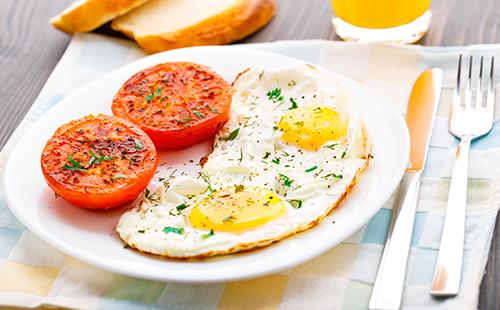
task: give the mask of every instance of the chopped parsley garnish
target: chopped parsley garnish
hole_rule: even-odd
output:
[[[287,176],[283,174],[279,174],[281,178],[282,179],[285,186],[287,187],[291,187],[291,184],[295,181],[293,180],[292,180]]]
[[[123,179],[127,177],[123,174],[118,174],[116,175],[114,176],[116,177],[112,177],[111,180]]]
[[[293,206],[292,207],[296,209],[300,209],[302,206],[302,200],[294,199],[290,200],[289,199],[289,203]]]
[[[311,172],[317,169],[319,167],[316,166],[312,166],[314,167],[311,167],[305,170],[306,173]]]
[[[163,228],[163,232],[168,234],[169,233],[173,233],[181,235],[185,234],[184,233],[184,228],[180,228],[168,226],[167,226]]]
[[[339,179],[343,179],[343,175],[338,175],[334,173],[329,173],[331,174],[328,174],[322,177],[322,178],[327,179],[325,178],[333,177]]]
[[[279,158],[275,158],[271,160],[272,162],[276,164],[280,164],[280,159]]]
[[[234,130],[229,134],[230,135],[224,138],[221,139],[225,141],[230,141],[235,139],[238,135],[239,131],[240,128],[238,128]]]
[[[247,127],[252,127],[255,123],[256,121],[255,120],[251,123],[249,123],[249,119],[251,119],[251,117],[247,118],[244,125],[242,126],[246,128]]]
[[[86,171],[86,169],[72,166],[65,164],[63,167],[63,169],[75,171]]]
[[[87,169],[95,162],[95,164],[99,164],[101,162],[97,160],[95,156],[92,155],[88,162],[85,166],[85,167],[82,168]]]
[[[279,88],[274,88],[266,93],[266,94],[268,97],[268,99],[274,101],[272,102],[281,101],[285,99],[283,98],[285,97],[281,96],[281,89]]]
[[[289,85],[291,87],[296,85],[296,82],[293,80],[292,80],[288,83],[288,87]]]
[[[215,235],[215,234],[213,230],[210,230],[210,232],[206,234],[202,235],[202,239],[207,239]]]
[[[211,194],[212,193],[215,191],[211,185],[210,178],[207,174],[203,172],[201,175],[201,176],[205,183],[207,183],[207,187]]]
[[[242,185],[237,185],[235,188],[235,193],[236,193],[240,192],[244,190],[244,186]]]
[[[204,117],[204,114],[196,110],[193,110],[193,112],[196,116],[200,118]]]
[[[181,211],[189,207],[187,205],[183,203],[184,204],[181,204],[177,206],[176,205],[176,210],[179,211]]]
[[[77,161],[73,159],[73,154],[69,154],[71,155],[68,155],[68,161],[75,167],[82,168],[80,163]]]
[[[215,108],[211,107],[209,108],[212,112],[217,113],[221,113]]]
[[[160,97],[161,93],[161,89],[159,86],[156,90],[156,92],[152,91],[151,92],[150,94],[145,97],[146,101],[149,103],[155,96]]]
[[[181,204],[177,206],[176,207],[176,208],[169,211],[169,214],[173,216],[176,216],[181,214],[181,211],[189,207],[187,206],[189,205],[187,205],[183,203],[184,204]],[[175,211],[176,211],[176,213],[172,212]]]
[[[143,148],[143,144],[139,140],[134,138],[134,146],[136,150],[141,150]]]
[[[342,159],[346,156],[347,150],[348,149],[344,150],[344,151],[341,156],[341,160]]]
[[[90,150],[91,158],[89,161],[89,162],[86,167],[90,166],[93,163],[98,164],[103,161],[110,161],[114,159],[113,157],[104,156],[95,154],[92,150]]]
[[[266,159],[272,154],[270,152],[266,152],[263,158],[261,159]]]
[[[334,150],[335,146],[339,145],[337,144],[339,143],[334,143],[332,144],[323,146],[324,148],[328,148]]]
[[[174,169],[167,178],[161,177],[158,180],[163,183],[163,185],[167,190],[170,186],[170,181],[174,178],[176,173],[178,169]]]
[[[101,162],[101,161],[97,159],[94,155],[92,155],[88,162],[85,166],[84,169],[88,169],[91,165],[95,163],[96,164],[100,164]]]
[[[291,97],[290,96],[290,101],[292,104],[288,110],[294,109],[298,108],[296,101]]]
[[[85,166],[82,166],[82,164],[73,158],[73,154],[69,154],[67,159],[68,159],[69,164],[64,164],[63,169],[75,171],[87,171],[89,167],[93,164],[99,164],[103,161],[109,161],[115,159],[112,157],[110,157],[98,155],[91,150],[90,149],[90,153],[91,157]]]
[[[145,232],[144,228],[143,230],[138,230],[138,233],[145,233]]]
[[[189,117],[187,118],[186,118],[178,120],[179,123],[183,123],[188,122],[193,120],[193,118]]]
[[[231,222],[235,220],[236,219],[235,217],[231,215],[232,216],[228,216],[224,217],[222,221],[225,222]]]
[[[240,162],[242,162],[243,156],[243,152],[241,147],[240,149],[240,156],[238,160]]]
[[[260,80],[261,80],[263,76],[265,71],[264,70],[258,75],[259,79]]]
[[[147,95],[145,98],[148,103],[154,98],[154,93],[150,93],[152,94]]]
[[[150,203],[154,205],[158,205],[160,203],[160,199],[156,193],[151,193],[149,189],[146,188],[145,191],[145,197]]]
[[[73,159],[73,154],[69,154],[67,159],[71,165],[67,164],[66,163],[63,167],[63,169],[75,171],[86,171],[86,168],[82,167],[80,163],[77,161]]]

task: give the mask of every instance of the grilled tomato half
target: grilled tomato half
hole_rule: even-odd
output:
[[[231,86],[221,77],[207,66],[186,62],[173,62],[159,64],[145,69],[135,74],[122,86],[113,99],[112,110],[114,115],[127,119],[141,127],[151,138],[158,149],[180,149],[213,137],[221,127],[228,119],[232,95]]]
[[[105,115],[90,115],[61,126],[48,141],[41,155],[41,167],[45,178],[49,186],[58,195],[75,206],[92,209],[107,209],[119,206],[130,202],[137,198],[149,183],[154,175],[158,165],[158,156],[154,145],[149,137],[137,126],[124,119]]]

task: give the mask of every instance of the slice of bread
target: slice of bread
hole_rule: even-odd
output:
[[[269,22],[276,12],[276,0],[151,0],[143,5],[112,21],[112,28],[119,31],[136,40],[138,44],[147,51],[152,53],[182,47],[200,45],[220,45],[239,40],[251,34]]]
[[[60,30],[70,34],[77,32],[85,32],[93,30],[116,17],[121,15],[143,4],[149,0],[77,0],[57,16],[52,18],[50,21],[53,26]]]

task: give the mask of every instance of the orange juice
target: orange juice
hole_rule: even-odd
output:
[[[411,22],[421,16],[429,8],[431,0],[332,0],[332,4],[333,10],[337,16],[346,22],[358,27],[367,28],[388,28],[400,26]]]

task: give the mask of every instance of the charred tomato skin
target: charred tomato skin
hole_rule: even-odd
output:
[[[177,149],[184,148],[205,140],[212,138],[228,119],[232,95],[231,86],[221,77],[207,66],[188,62],[172,62],[160,64],[141,70],[124,83],[113,99],[112,110],[114,115],[127,119],[142,128],[151,138],[158,149]]]
[[[89,115],[60,126],[48,141],[41,155],[41,168],[48,186],[59,196],[75,206],[91,209],[108,209],[116,207],[132,202],[142,193],[153,177],[157,169],[159,158],[154,145],[149,137],[137,126],[124,119],[100,114],[96,116]]]

